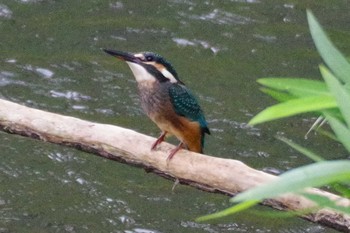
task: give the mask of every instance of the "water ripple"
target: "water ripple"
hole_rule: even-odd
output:
[[[229,12],[219,9],[216,8],[211,11],[210,12],[198,15],[193,14],[191,15],[187,15],[189,14],[183,12],[179,12],[179,15],[183,17],[187,17],[191,19],[197,20],[206,21],[216,24],[223,25],[233,25],[231,24],[238,25],[242,25],[249,24],[253,22],[255,22],[256,21],[248,17],[243,16],[233,13]]]
[[[43,1],[44,0],[18,0],[19,2],[24,3],[35,3]]]
[[[52,90],[51,89],[50,94],[51,96],[55,98],[65,98],[69,100],[81,101],[82,100],[88,100],[93,99],[90,96],[84,95],[78,92],[74,91],[69,91],[63,92]]]
[[[48,69],[42,68],[38,67],[40,68],[36,68],[35,71],[40,75],[45,78],[51,78],[54,74],[54,72]]]
[[[0,74],[0,86],[5,86],[14,84],[17,85],[25,85],[25,82],[19,80],[15,80],[13,79],[16,75],[15,73],[7,71],[1,71]]]
[[[161,232],[156,230],[152,230],[141,228],[134,228],[134,229],[130,231],[130,230],[123,231],[126,233],[159,233]]]
[[[260,129],[249,125],[245,122],[238,122],[233,120],[227,119],[213,119],[208,121],[209,123],[218,124],[228,125],[229,128],[237,129],[246,130],[246,131],[248,135],[257,136],[261,136],[261,134]],[[225,128],[227,128],[226,126]]]
[[[12,15],[13,13],[6,5],[0,4],[0,18],[8,19],[12,18]]]
[[[114,9],[119,10],[124,8],[124,5],[121,1],[117,1],[109,4],[110,8]]]
[[[214,46],[209,43],[209,42],[203,40],[193,39],[195,40],[190,40],[183,38],[174,38],[172,39],[177,45],[182,46],[200,46],[204,48],[205,49],[209,49],[215,54],[216,54],[221,50],[218,46]]]
[[[35,67],[30,64],[26,64],[28,65],[18,65],[18,67],[28,71],[32,71],[37,74],[44,78],[52,78],[54,74],[54,72],[46,68],[40,67]]]

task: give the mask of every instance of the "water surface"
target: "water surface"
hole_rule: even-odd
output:
[[[313,45],[308,30],[305,14],[306,7],[312,9],[340,49],[346,54],[350,53],[348,13],[349,9],[347,1],[245,1],[153,0],[149,1],[75,0],[1,0],[0,5],[0,76],[1,98],[32,107],[102,123],[114,124],[155,136],[160,133],[154,124],[143,115],[139,105],[135,82],[127,66],[102,52],[100,48],[110,48],[134,52],[143,51],[154,51],[166,57],[174,66],[182,79],[198,98],[206,114],[213,135],[207,137],[205,152],[211,155],[240,160],[257,169],[280,172],[312,162],[275,139],[275,135],[283,135],[305,146],[312,148],[327,158],[344,158],[348,156],[341,147],[318,135],[313,135],[306,141],[303,136],[316,117],[307,115],[251,127],[246,124],[255,114],[275,102],[260,92],[256,79],[263,77],[308,77],[312,79],[320,79],[317,66],[321,61]],[[283,218],[269,217],[261,210],[271,210],[265,207],[260,207],[215,223],[195,223],[194,218],[229,206],[228,197],[216,194],[210,194],[185,186],[179,186],[172,192],[172,182],[129,166],[110,161],[72,149],[37,141],[19,136],[0,133],[2,156],[0,164],[0,232],[123,232],[127,233],[170,232],[335,232],[297,218]]]

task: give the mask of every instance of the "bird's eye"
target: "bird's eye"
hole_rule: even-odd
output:
[[[149,55],[145,57],[147,61],[153,61],[154,59],[155,58],[151,55]]]

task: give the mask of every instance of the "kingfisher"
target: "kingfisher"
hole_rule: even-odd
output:
[[[170,161],[173,157],[180,149],[185,148],[191,151],[199,153],[203,153],[204,141],[205,134],[210,134],[204,114],[195,97],[192,93],[179,78],[177,73],[171,64],[164,57],[152,52],[145,52],[135,53],[120,51],[109,49],[103,49],[106,53],[126,62],[131,70],[136,80],[138,88],[141,106],[146,114],[161,130],[161,134],[151,147],[152,151],[168,136],[174,135],[180,142],[176,148],[171,151],[166,160]]]

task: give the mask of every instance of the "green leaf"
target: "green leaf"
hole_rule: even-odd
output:
[[[297,192],[302,190],[308,187],[318,187],[327,184],[344,181],[350,181],[350,160],[337,160],[335,161],[324,161],[304,166],[288,171],[283,174],[277,179],[264,185],[259,186],[255,188],[239,194],[235,197],[230,200],[234,202],[249,201],[259,201],[268,198],[272,198],[288,192]]]
[[[255,205],[262,200],[268,198],[273,198],[282,194],[286,193],[302,191],[308,187],[316,187],[340,181],[350,181],[350,161],[346,160],[338,160],[336,161],[324,161],[301,167],[294,169],[283,174],[280,177],[273,181],[264,185],[259,186],[239,194],[230,200],[233,202],[242,202],[238,204],[219,212],[197,218],[196,221],[205,221],[230,215],[247,209]]]
[[[280,140],[287,144],[294,149],[303,154],[312,160],[317,162],[324,161],[324,159],[318,155],[311,151],[301,146],[294,143],[290,140],[287,139],[283,137],[276,137]]]
[[[310,31],[315,44],[318,51],[325,62],[334,73],[338,77],[344,82],[349,85],[350,81],[350,65],[346,59],[332,43],[324,32],[322,28],[310,10],[307,11],[307,16],[309,24]]]
[[[260,90],[264,93],[269,95],[276,100],[280,102],[285,102],[292,99],[295,99],[296,97],[290,94],[284,92],[278,91],[272,89],[266,88],[261,88]]]
[[[342,114],[347,125],[348,126],[350,126],[350,95],[348,91],[334,76],[326,67],[322,66],[320,66],[320,71],[329,88],[331,92],[335,98],[339,108]]]
[[[314,95],[325,95],[329,94],[327,87],[324,82],[320,81],[304,79],[300,78],[263,78],[256,81],[261,84],[272,89],[287,92],[298,97],[304,97]]]
[[[337,205],[333,200],[331,200],[327,197],[315,194],[311,194],[307,193],[303,195],[312,201],[313,201],[318,204],[319,208],[330,208],[343,213],[350,214],[350,209],[349,207],[341,206]]]
[[[245,210],[259,203],[257,202],[259,201],[249,201],[241,203],[240,203],[234,206],[221,211],[216,213],[204,216],[202,216],[196,219],[196,221],[206,221],[214,219],[223,217],[234,214],[241,211]]]
[[[342,113],[340,111],[339,107],[335,108],[328,109],[324,111],[322,111],[323,114],[326,115],[324,114],[331,115],[333,117],[338,119],[344,122],[344,119]]]
[[[332,189],[336,190],[339,194],[340,193],[343,197],[348,198],[350,197],[350,182],[344,182],[346,183],[342,182],[344,183],[337,183],[333,185],[332,184]],[[350,207],[349,210],[350,212]]]
[[[326,118],[330,124],[339,141],[343,144],[346,149],[350,152],[350,130],[339,120],[330,115],[325,114]]]
[[[334,133],[326,130],[324,130],[320,128],[319,127],[316,131],[320,134],[326,137],[328,137],[328,138],[337,142],[339,142],[338,138],[333,134]]]
[[[252,119],[250,120],[249,124],[252,125],[261,123],[281,118],[292,116],[297,114],[316,111],[320,111],[326,109],[333,108],[337,107],[334,97],[326,95],[320,96],[314,96],[290,100],[267,108],[258,114]]]

